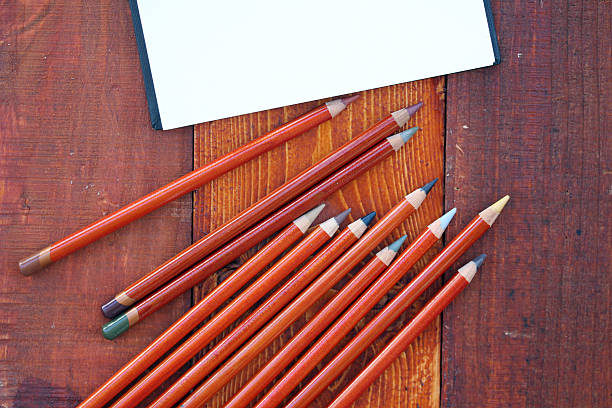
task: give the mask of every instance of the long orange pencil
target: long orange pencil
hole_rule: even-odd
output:
[[[293,399],[289,405],[294,407],[298,406],[305,407],[330,384],[339,375],[394,321],[417,299],[419,295],[445,271],[481,236],[487,231],[494,222],[510,197],[506,196],[483,211],[470,222],[405,288],[380,312],[330,361]]]
[[[258,408],[278,406],[283,400],[299,383],[350,331],[378,302],[399,280],[441,237],[457,210],[453,209],[429,225],[425,231],[416,238],[413,242],[371,286],[355,303],[350,306],[341,317],[336,320],[333,324],[308,350],[272,388],[259,402],[256,406]]]
[[[387,214],[351,248],[321,275],[278,315],[259,332],[210,377],[184,402],[185,406],[199,406],[205,402],[266,347],[318,299],[336,284],[347,273],[354,267],[404,220],[419,207],[436,180],[435,180],[409,194]]]
[[[111,319],[174,277],[185,269],[191,266],[255,223],[329,175],[386,137],[399,130],[419,108],[422,103],[394,112],[357,136],[315,164],[240,213],[231,220],[207,235],[132,284],[102,306],[103,313]],[[265,229],[270,234],[280,229],[310,204],[290,216],[286,216],[280,223],[268,223]]]
[[[219,307],[234,293],[267,265],[279,256],[307,231],[309,226],[323,209],[323,204],[296,219],[293,222],[219,285],[195,306],[120,370],[89,397],[78,406],[82,408],[101,407],[135,379],[183,338],[210,314]]]
[[[361,237],[376,214],[373,212],[353,222],[303,267],[286,283],[273,294],[230,333],[226,336],[192,367],[150,405],[151,408],[171,407],[200,382],[207,375],[250,337],[296,296],[315,278]]]
[[[25,275],[29,275],[139,218],[210,181],[248,161],[303,133],[332,118],[341,112],[350,103],[358,97],[356,96],[331,101],[295,119],[257,139],[191,172],[126,206],[110,214],[90,225],[20,261],[19,266],[21,272]]]
[[[483,254],[468,263],[458,270],[457,274],[437,293],[409,323],[406,327],[399,332],[389,343],[343,391],[328,407],[335,408],[349,407],[393,362],[425,329],[459,293],[463,291],[471,281],[486,256]]]
[[[123,324],[123,330],[127,329],[154,312],[181,294],[205,279],[215,271],[232,261],[235,257],[268,236],[273,227],[297,211],[307,206],[311,206],[313,202],[320,201],[387,157],[393,152],[401,148],[419,128],[413,128],[389,137],[359,157],[339,171],[326,179],[267,219],[263,221],[196,265],[143,300],[126,313],[133,317],[128,324]],[[116,319],[122,319],[124,323],[128,322],[124,314]]]
[[[175,372],[187,362],[266,294],[270,290],[303,262],[333,236],[350,211],[347,210],[337,216],[320,224],[307,236],[237,297],[232,301],[160,363],[118,400],[111,407],[116,408],[133,408]]]

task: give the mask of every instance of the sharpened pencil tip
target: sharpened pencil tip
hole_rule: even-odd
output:
[[[407,235],[404,235],[389,245],[388,248],[389,249],[397,253],[401,247],[401,246],[405,241],[407,239]]]
[[[348,209],[342,212],[336,216],[334,218],[337,224],[340,225],[347,217],[351,212],[351,208],[348,208]]]
[[[374,211],[370,213],[361,218],[362,222],[367,226],[369,226],[369,225],[376,215],[376,212]]]
[[[499,200],[493,204],[492,204],[490,208],[494,210],[496,213],[500,214],[503,209],[511,197],[508,195],[506,195]]]
[[[422,187],[421,188],[427,195],[439,179],[437,178],[434,179]]]
[[[456,208],[453,208],[442,216],[439,220],[442,231],[446,230],[446,229],[456,213]]]
[[[413,135],[421,128],[418,127],[413,127],[409,129],[400,133],[401,136],[404,143],[408,142]]]
[[[423,105],[423,102],[418,102],[417,104],[407,107],[406,110],[410,116],[414,115]]]
[[[347,97],[341,98],[342,103],[346,106],[358,99],[360,98],[360,95],[358,94]]]
[[[482,264],[484,261],[486,257],[486,254],[482,254],[480,255],[474,259],[473,258],[473,262],[477,265],[476,266],[478,269]]]

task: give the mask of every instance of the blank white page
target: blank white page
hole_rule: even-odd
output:
[[[172,128],[395,84],[494,64],[496,59],[483,0],[376,0],[262,0],[258,1],[234,0],[205,1],[201,0],[136,0],[160,117],[164,130]]]

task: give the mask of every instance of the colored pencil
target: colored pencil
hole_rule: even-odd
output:
[[[245,406],[267,387],[282,370],[289,364],[328,326],[334,321],[336,317],[356,299],[390,264],[397,254],[407,236],[405,235],[377,253],[375,257],[362,269],[286,344],[274,356],[225,406],[232,407]]]
[[[359,96],[354,96],[331,101],[252,141],[241,147],[183,176],[153,192],[110,214],[90,225],[64,238],[28,257],[19,262],[20,271],[25,275],[29,275],[139,218],[189,192],[252,159],[301,134],[336,116],[350,103]]]
[[[401,133],[391,136],[362,155],[291,203],[281,209],[272,216],[238,237],[233,241],[158,290],[143,300],[127,312],[136,318],[130,320],[129,326],[123,326],[126,330],[135,324],[208,277],[215,271],[227,264],[237,256],[268,236],[273,226],[286,219],[288,214],[293,215],[297,209],[312,205],[313,201],[320,201],[387,157],[394,151],[398,149],[413,135],[417,128],[413,128]]]
[[[291,368],[266,394],[256,406],[258,408],[278,406],[289,394],[308,374],[351,330],[382,298],[400,279],[441,237],[457,210],[453,209],[429,225],[375,282],[333,324],[306,352]]]
[[[253,283],[185,341],[118,400],[111,406],[115,408],[131,408],[137,405],[160,385],[206,346],[290,273],[294,270],[334,235],[351,210],[346,210],[340,214],[318,225],[314,230]]]
[[[303,267],[286,283],[233,330],[227,335],[193,366],[151,404],[149,408],[172,407],[234,351],[251,337],[260,328],[293,299],[315,278],[361,237],[376,214],[373,212],[353,222]]]
[[[191,266],[257,222],[328,176],[403,126],[420,107],[421,103],[393,113],[369,128],[312,166],[243,211],[226,223],[187,248],[119,293],[101,307],[106,317],[113,318],[187,268]],[[270,224],[264,230],[274,233],[308,206],[287,217],[282,223]]]
[[[483,254],[462,267],[458,272],[416,315],[363,370],[342,392],[328,407],[332,408],[349,407],[393,362],[411,344],[457,295],[467,287],[486,256]]]
[[[325,204],[321,204],[307,213],[295,220],[278,235],[239,268],[230,275],[223,283],[223,295],[219,295],[218,286],[211,294],[214,298],[220,300],[209,302],[219,305],[237,291],[268,264],[293,245],[306,231],[314,220],[322,210]],[[134,324],[138,317],[131,314],[132,309],[127,313],[103,326],[102,330],[104,337],[110,340],[114,339]]]
[[[226,301],[234,293],[267,265],[279,256],[305,233],[309,226],[322,210],[324,205],[320,205],[297,219],[293,222],[212,291],[138,355],[127,364],[89,397],[78,406],[82,408],[101,407],[109,401],[119,392],[174,346],[209,315]]]
[[[321,297],[337,283],[403,221],[419,207],[436,180],[435,180],[409,194],[398,204],[393,208],[358,241],[323,273],[291,303],[263,328],[245,345],[239,350],[214,373],[184,402],[185,406],[198,406],[204,403],[264,349],[279,335]]]
[[[380,312],[341,350],[290,402],[289,406],[308,406],[313,399],[318,395],[338,376],[395,320],[403,313],[430,284],[454,263],[472,244],[490,228],[508,200],[508,195],[483,211],[470,222],[405,288]]]

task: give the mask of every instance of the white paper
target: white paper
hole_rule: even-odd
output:
[[[495,61],[483,0],[431,0],[427,1],[399,0],[284,0],[246,1],[242,0],[204,1],[200,0],[139,0],[138,4],[162,125],[167,129],[395,84],[491,65]]]

